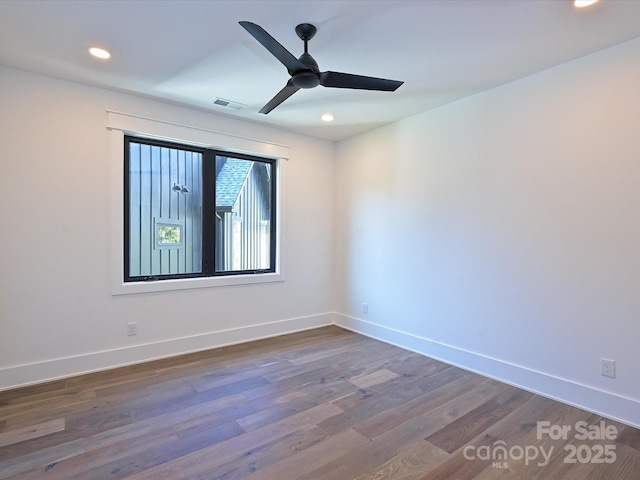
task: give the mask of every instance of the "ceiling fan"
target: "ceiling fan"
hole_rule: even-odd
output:
[[[308,52],[308,41],[312,39],[317,30],[314,25],[307,23],[302,23],[295,28],[296,33],[304,43],[304,52],[298,59],[287,50],[259,25],[241,20],[240,25],[246,30],[286,67],[291,78],[283,89],[278,92],[258,113],[267,114],[295,93],[302,88],[313,88],[319,85],[326,87],[386,91],[394,91],[405,82],[331,71],[320,72],[318,64]]]

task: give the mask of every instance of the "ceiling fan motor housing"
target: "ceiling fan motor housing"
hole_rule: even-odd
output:
[[[305,51],[299,58],[300,62],[309,68],[309,70],[304,70],[297,72],[292,75],[292,83],[299,88],[312,88],[318,86],[320,82],[319,68],[317,63],[310,54]]]
[[[297,87],[307,89],[317,87],[320,83],[320,78],[318,73],[313,71],[302,71],[297,73],[292,76],[292,83]]]

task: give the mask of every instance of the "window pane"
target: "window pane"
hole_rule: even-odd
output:
[[[265,162],[220,156],[216,156],[216,237],[215,266],[216,272],[270,269],[271,247],[272,176],[272,164]]]
[[[246,272],[263,273],[275,271],[275,185],[273,177],[277,168],[274,160],[242,155],[228,156],[223,152],[169,142],[135,138],[126,136],[125,144],[125,281],[130,282],[176,278],[220,275]]]
[[[151,145],[130,141],[129,146],[129,182],[128,229],[129,277],[138,277],[200,273],[202,269],[202,153],[158,145]]]

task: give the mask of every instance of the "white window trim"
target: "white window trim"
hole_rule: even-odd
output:
[[[280,282],[285,280],[283,233],[284,229],[284,221],[282,211],[286,164],[289,157],[289,148],[284,145],[226,134],[205,129],[119,112],[107,110],[107,128],[111,133],[111,283],[112,295],[118,295],[217,287],[223,286]],[[123,220],[124,198],[124,135],[159,139],[237,153],[245,153],[277,159],[276,228],[276,272],[270,273],[248,274],[142,282],[124,282],[124,227]]]

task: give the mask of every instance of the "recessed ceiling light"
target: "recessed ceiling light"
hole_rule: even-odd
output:
[[[325,114],[320,118],[325,122],[332,122],[335,118],[335,116],[331,114]]]
[[[111,55],[108,51],[101,48],[96,47],[93,47],[89,48],[89,53],[93,56],[100,59],[108,59],[112,56]]]
[[[579,8],[583,8],[589,6],[598,2],[600,0],[574,0],[574,6]]]

